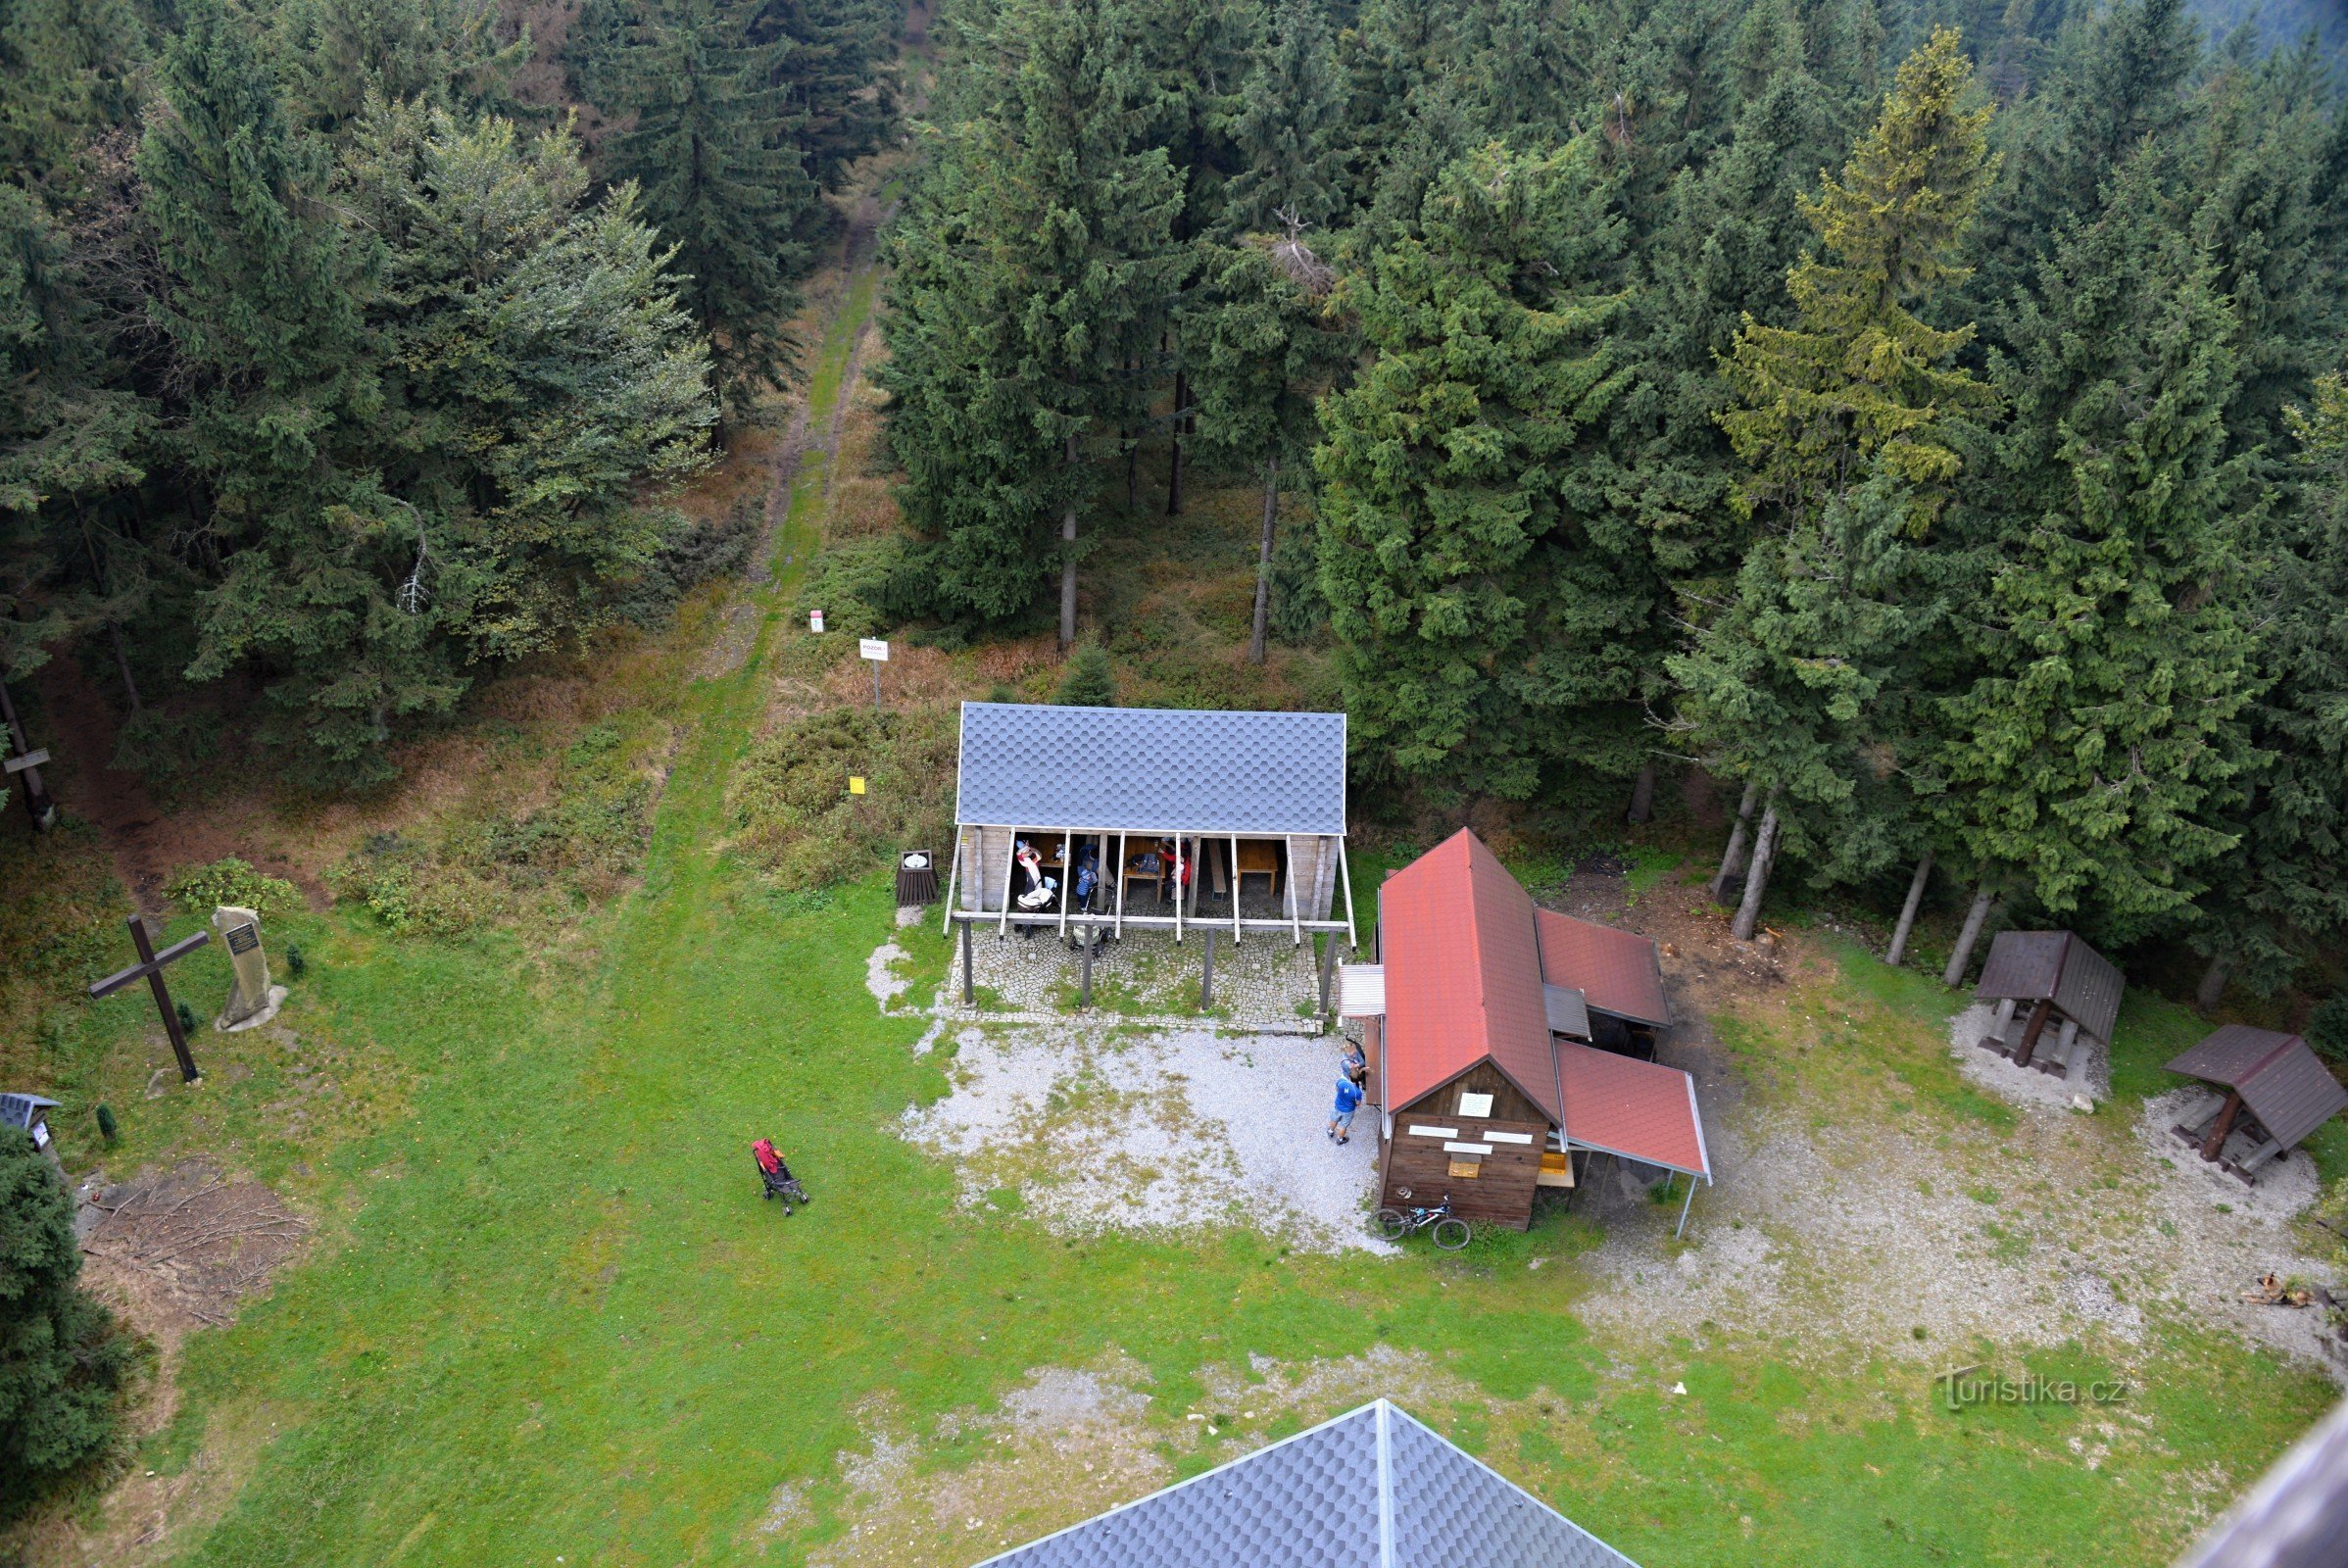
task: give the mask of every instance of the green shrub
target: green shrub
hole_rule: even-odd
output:
[[[2337,1063],[2348,1063],[2348,992],[2335,996],[2317,1005],[2310,1014],[2303,1036],[2314,1050],[2327,1060]]]
[[[1054,700],[1057,705],[1103,708],[1116,706],[1118,694],[1110,659],[1104,649],[1090,643],[1077,647],[1066,661],[1063,677]]]
[[[109,1104],[102,1102],[96,1106],[95,1114],[96,1122],[103,1143],[111,1147],[119,1142],[119,1127],[117,1119]]]
[[[135,1359],[134,1346],[105,1307],[79,1286],[80,1250],[73,1233],[72,1203],[50,1163],[22,1128],[0,1129],[0,1520],[19,1515],[63,1477],[107,1449],[117,1431],[123,1389]]]
[[[917,710],[880,712],[851,707],[809,715],[763,739],[742,762],[728,793],[735,850],[788,891],[817,888],[876,869],[896,847],[913,845],[943,852],[951,832],[950,804],[954,772],[955,728],[952,711]],[[867,794],[850,794],[851,776],[867,778]]]
[[[264,912],[282,912],[300,908],[301,897],[291,882],[263,874],[243,859],[231,857],[210,863],[179,868],[166,883],[165,893],[187,912],[206,912],[218,906],[243,906]]]

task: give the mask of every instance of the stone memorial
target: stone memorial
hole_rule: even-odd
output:
[[[213,925],[229,953],[234,979],[229,996],[215,1028],[230,1032],[255,1027],[273,1017],[287,994],[285,987],[271,984],[262,942],[258,911],[240,906],[218,906],[213,916]]]

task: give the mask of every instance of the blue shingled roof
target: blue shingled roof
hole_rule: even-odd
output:
[[[1089,708],[965,702],[962,708],[957,823],[1104,831],[1334,835],[1345,833],[1345,717],[1341,713]]]
[[[999,1568],[1637,1568],[1632,1561],[1383,1398],[1214,1470],[992,1559]]]

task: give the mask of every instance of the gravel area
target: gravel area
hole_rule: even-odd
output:
[[[867,959],[866,987],[884,1011],[890,1009],[896,998],[909,989],[909,982],[895,973],[893,967],[896,962],[910,956],[893,940],[876,948]]]
[[[2010,1349],[2101,1336],[2124,1359],[2155,1314],[2205,1322],[2348,1380],[2348,1369],[2322,1349],[2318,1311],[2246,1304],[2238,1296],[2266,1271],[2334,1283],[2334,1270],[2300,1254],[2288,1222],[2317,1193],[2312,1161],[2297,1155],[2252,1189],[2195,1158],[2166,1131],[2202,1098],[2187,1089],[2149,1102],[2128,1134],[2043,1097],[2025,1099],[2023,1121],[2008,1134],[1951,1142],[1927,1125],[1849,1118],[1826,1125],[1792,1107],[1749,1111],[1707,1126],[1719,1186],[1698,1193],[1685,1245],[1671,1242],[1671,1217],[1644,1196],[1655,1172],[1618,1173],[1604,1166],[1574,1201],[1605,1222],[1607,1240],[1580,1265],[1595,1288],[1582,1308],[1588,1319],[1643,1342],[1660,1331],[1783,1336],[1790,1357],[1846,1361],[1852,1349],[1936,1366],[1967,1353],[1976,1336]]]
[[[1020,1207],[1061,1233],[1185,1233],[1249,1224],[1303,1250],[1391,1250],[1365,1228],[1375,1180],[1374,1140],[1365,1129],[1344,1148],[1324,1136],[1341,1049],[1331,1038],[1217,1034],[1206,1029],[1128,1032],[1074,1023],[1043,1026],[962,1026],[955,1036],[953,1094],[929,1107],[907,1110],[904,1135],[957,1164],[964,1206]]]
[[[1958,1012],[1949,1023],[1950,1049],[1965,1078],[2008,1101],[2023,1104],[2072,1110],[2075,1098],[2082,1093],[2095,1104],[2111,1098],[2108,1053],[2096,1051],[2088,1061],[2083,1084],[2073,1084],[2064,1076],[2039,1072],[2033,1067],[2019,1067],[2007,1058],[1980,1048],[1979,1043],[1995,1024],[1995,1006],[1979,1003]]]

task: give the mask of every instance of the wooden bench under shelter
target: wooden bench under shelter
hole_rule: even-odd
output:
[[[1980,1047],[2009,1057],[2016,1064],[2062,1076],[2079,1093],[2091,1093],[2093,1062],[2107,1056],[2126,982],[2117,968],[2076,934],[2066,931],[2006,931],[1996,936],[1976,991],[1977,1001],[1998,1004],[1994,1022]]]
[[[1448,1202],[1464,1218],[1525,1230],[1541,1186],[1571,1187],[1598,1153],[1688,1177],[1679,1225],[1684,1230],[1696,1180],[1713,1181],[1692,1078],[1686,1072],[1588,1043],[1604,1008],[1629,1007],[1649,1028],[1669,1022],[1652,941],[1541,909],[1474,833],[1463,830],[1388,879],[1380,890],[1379,962],[1346,966],[1342,1012],[1362,1018],[1379,1121],[1381,1204]]]
[[[1340,713],[1092,708],[972,702],[962,704],[954,841],[949,860],[946,924],[998,928],[1085,925],[1121,937],[1128,928],[1168,929],[1180,940],[1193,932],[1282,933],[1300,945],[1309,933],[1353,934],[1353,906],[1345,856],[1345,716]],[[1033,847],[1059,885],[1058,896],[1040,910],[1018,907],[1014,855],[1021,840]],[[1090,854],[1100,881],[1089,907],[1075,900],[1073,867]],[[1245,898],[1250,880],[1262,889],[1260,905]]]
[[[2199,1080],[2222,1092],[2198,1119],[2178,1124],[2171,1130],[2205,1161],[2216,1163],[2249,1185],[2261,1167],[2278,1158],[2348,1105],[2348,1093],[2300,1036],[2236,1024],[2223,1026],[2167,1064],[2167,1070]],[[2226,1156],[2229,1139],[2239,1139],[2236,1155]]]

